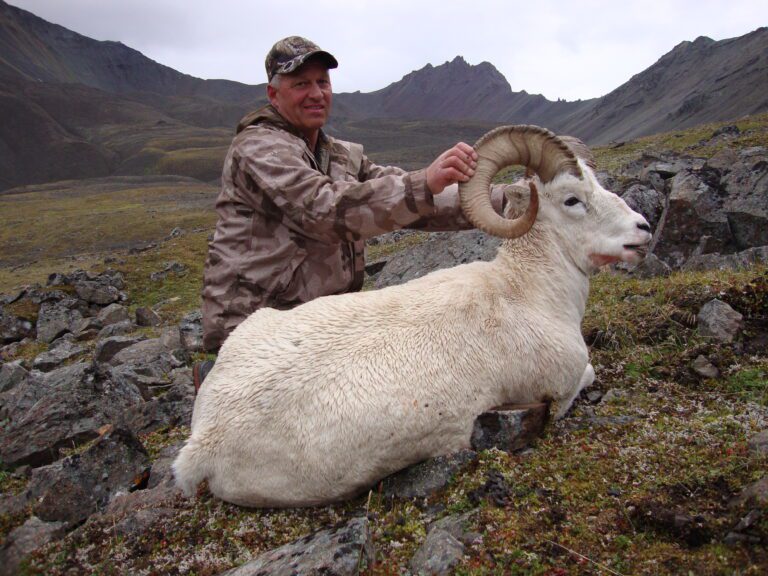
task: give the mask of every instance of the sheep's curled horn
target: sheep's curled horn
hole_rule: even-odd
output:
[[[459,189],[462,209],[472,224],[477,228],[495,236],[506,238],[517,238],[527,233],[535,221],[538,210],[538,197],[536,189],[532,184],[529,204],[525,213],[517,219],[507,219],[498,215],[491,206],[490,189],[492,180],[501,169],[511,165],[523,165],[537,173],[542,182],[547,183],[560,173],[568,172],[578,177],[582,176],[574,154],[567,144],[547,129],[530,125],[499,126],[476,141],[474,147],[479,157],[475,174],[468,182],[460,184]]]

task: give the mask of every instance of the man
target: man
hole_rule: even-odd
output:
[[[334,56],[304,38],[293,36],[277,42],[266,57],[268,105],[241,119],[224,164],[221,192],[216,203],[219,219],[205,266],[203,297],[203,328],[205,349],[215,353],[238,324],[259,307],[287,309],[320,296],[360,290],[363,284],[365,239],[401,228],[456,230],[470,227],[461,212],[455,186],[451,193],[441,194],[447,185],[468,180],[475,171],[477,156],[472,147],[462,142],[444,152],[428,168],[412,172],[374,165],[363,153],[362,146],[328,137],[322,130],[331,110],[332,95],[329,70],[339,66]],[[198,387],[213,362],[195,365],[195,383]],[[501,194],[495,194],[495,204],[501,205]]]

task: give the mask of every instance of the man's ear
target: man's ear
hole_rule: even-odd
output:
[[[274,87],[269,84],[267,84],[267,96],[270,103],[276,108],[277,108],[276,103],[276,95],[277,91]]]

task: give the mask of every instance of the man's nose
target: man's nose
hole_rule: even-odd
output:
[[[309,96],[313,98],[322,98],[322,91],[318,83],[312,83],[310,90]]]

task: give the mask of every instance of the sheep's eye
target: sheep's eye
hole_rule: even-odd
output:
[[[582,202],[576,197],[570,197],[565,201],[565,205],[568,206],[574,206]]]

